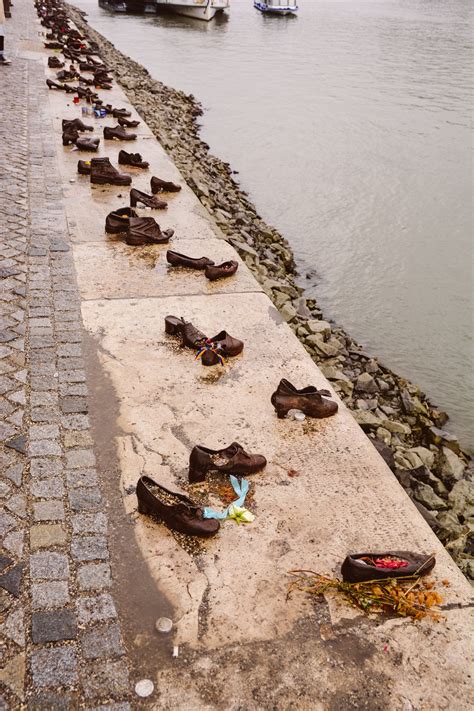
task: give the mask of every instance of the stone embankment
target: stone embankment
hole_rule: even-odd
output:
[[[200,139],[198,118],[203,112],[197,100],[152,78],[145,68],[120,52],[107,40],[89,26],[82,12],[70,7],[71,18],[100,48],[101,54],[132,103],[153,131],[201,202],[208,210],[227,239],[237,250],[284,318],[333,386],[392,470],[421,513],[466,575],[474,580],[474,486],[469,455],[463,451],[457,439],[444,429],[449,416],[432,405],[420,388],[392,371],[367,352],[340,327],[325,319],[315,300],[306,298],[303,290],[296,282],[296,267],[293,253],[288,243],[278,232],[263,221],[248,196],[234,180],[231,167],[209,152],[209,146]]]

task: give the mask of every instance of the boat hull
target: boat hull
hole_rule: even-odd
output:
[[[279,15],[290,15],[295,13],[299,10],[297,6],[292,7],[290,6],[275,7],[269,6],[264,2],[259,2],[258,0],[254,0],[254,7],[264,13]]]
[[[205,0],[200,5],[191,0],[182,0],[182,3],[178,0],[156,0],[157,7],[165,7],[175,13],[184,16],[206,21],[212,20],[218,13],[223,11],[229,7],[229,0]]]

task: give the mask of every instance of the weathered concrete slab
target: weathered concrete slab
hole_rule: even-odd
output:
[[[138,250],[125,244],[120,240],[107,238],[106,242],[90,243],[81,243],[76,246],[78,276],[83,288],[84,299],[143,297],[204,293],[208,295],[219,293],[255,292],[262,290],[245,265],[236,254],[234,249],[225,241],[211,238],[190,240],[175,238],[167,245],[151,245]],[[239,263],[239,271],[232,277],[212,282],[206,279],[204,272],[172,267],[167,263],[166,252],[168,248],[193,257],[211,256],[217,264],[235,258]]]

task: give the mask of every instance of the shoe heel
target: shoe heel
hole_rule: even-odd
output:
[[[162,521],[161,517],[155,511],[151,509],[145,504],[141,501],[139,499],[138,504],[138,512],[141,514],[152,517],[155,521],[160,522]]]
[[[289,411],[289,409],[284,409],[278,408],[280,409],[276,409],[277,416],[280,420],[281,419],[285,418]]]
[[[136,197],[132,196],[130,196],[130,206],[133,208],[137,206],[137,202],[138,202]]]

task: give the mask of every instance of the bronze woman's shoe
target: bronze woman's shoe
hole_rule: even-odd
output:
[[[427,574],[435,567],[435,555],[428,556],[404,551],[392,551],[380,553],[363,553],[348,555],[342,564],[341,573],[345,582],[354,583],[390,578],[409,577],[416,577]]]
[[[190,257],[168,249],[166,256],[168,263],[173,266],[180,267],[184,267],[196,270],[204,270],[207,266],[215,264],[214,262],[206,257],[196,258]]]
[[[46,83],[49,89],[53,89],[63,91],[65,90],[65,86],[54,81],[50,79],[46,79]]]
[[[149,167],[149,163],[142,160],[141,154],[137,153],[129,153],[123,150],[120,150],[118,158],[118,163],[120,164],[138,168],[146,169]]]
[[[79,137],[79,132],[75,129],[68,129],[70,130],[65,130],[62,135],[62,140],[63,146],[67,146],[71,144],[75,144]]]
[[[149,207],[153,209],[164,209],[167,207],[167,203],[155,197],[133,188],[130,192],[130,203],[131,207],[136,207],[137,203],[140,203],[146,207]]]
[[[148,515],[159,521],[164,523],[171,529],[186,535],[205,537],[210,537],[216,534],[221,526],[218,520],[204,518],[202,508],[184,495],[164,488],[147,476],[142,476],[137,483],[136,493],[138,501],[138,511],[143,514]]]
[[[198,350],[207,339],[207,336],[196,328],[191,322],[185,322],[184,318],[180,318],[173,316],[167,316],[165,319],[165,332],[170,335],[181,337],[183,346],[196,350]]]
[[[64,132],[68,129],[72,129],[81,132],[89,131],[93,131],[93,126],[89,126],[83,123],[81,119],[76,119],[72,120],[62,119],[62,126]]]
[[[100,140],[99,138],[92,138],[80,137],[76,140],[75,144],[78,150],[82,151],[97,152],[99,146]]]
[[[195,446],[190,454],[189,467],[189,483],[204,482],[207,473],[213,471],[229,474],[240,475],[245,476],[253,474],[265,467],[267,463],[266,459],[263,455],[247,453],[240,444],[234,442],[227,448],[220,450],[214,450],[201,446]]]
[[[103,134],[105,139],[114,139],[130,141],[135,139],[136,141],[137,135],[128,133],[125,129],[119,126],[111,128],[112,127],[104,127]]]
[[[79,160],[78,162],[77,169],[79,174],[84,175],[90,175],[91,170],[91,166],[90,161]]]
[[[57,72],[56,76],[58,80],[63,82],[74,81],[78,76],[78,75],[75,71],[61,70]]]
[[[212,265],[206,268],[205,275],[210,281],[212,281],[224,278],[231,276],[235,274],[238,268],[238,262],[233,260],[222,263],[223,264],[218,265]]]
[[[171,182],[162,180],[156,177],[151,177],[150,181],[151,187],[151,191],[154,195],[159,192],[179,192],[182,187]]]
[[[130,128],[136,128],[140,123],[140,121],[134,120],[129,120],[123,116],[122,117],[121,115],[117,117],[118,122],[120,126]]]
[[[132,180],[131,176],[119,172],[110,162],[109,158],[105,157],[106,158],[97,158],[91,159],[91,183],[98,184],[110,184],[123,186],[131,184]]]
[[[119,118],[119,117],[123,118],[127,118],[131,116],[131,112],[123,108],[119,109],[114,109],[109,105],[106,106],[110,106],[111,112],[114,118]]]
[[[128,245],[135,246],[142,246],[148,244],[161,244],[169,242],[175,231],[171,230],[161,231],[160,227],[152,217],[133,217],[129,219],[129,224],[125,240]]]
[[[277,390],[272,394],[271,401],[276,411],[279,418],[285,417],[290,410],[294,409],[302,411],[305,415],[315,418],[324,418],[332,416],[336,414],[338,410],[338,403],[325,399],[332,396],[328,390],[319,390],[315,387],[311,386],[298,390],[286,379],[282,379],[279,384]]]
[[[106,216],[105,231],[110,234],[118,234],[127,232],[129,225],[130,218],[138,216],[132,208],[126,207],[112,211]]]

